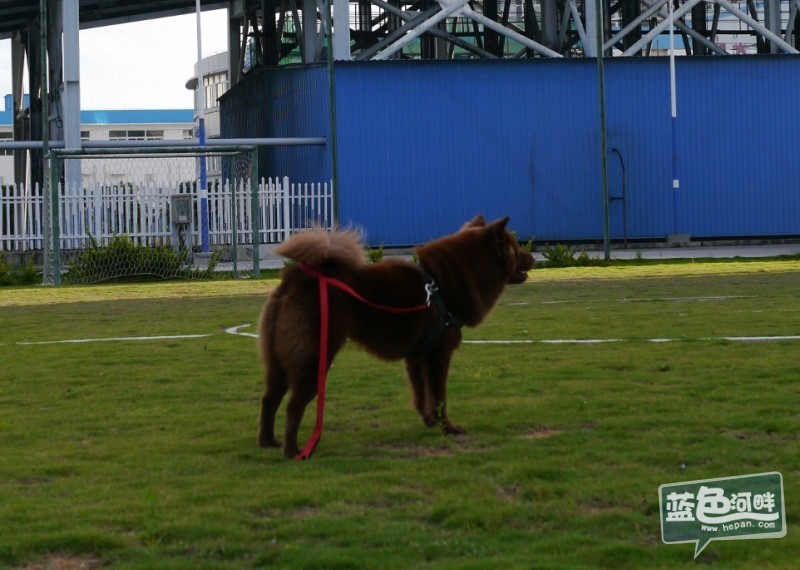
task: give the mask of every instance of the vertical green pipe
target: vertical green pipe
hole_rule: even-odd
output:
[[[339,207],[339,187],[338,164],[337,139],[335,84],[332,39],[333,30],[332,25],[332,15],[331,13],[333,0],[328,0],[326,15],[328,31],[327,60],[329,88],[329,104],[330,138],[331,174],[332,178],[331,182],[332,210],[332,225],[335,227],[339,225],[340,216]]]
[[[231,258],[233,263],[233,277],[238,279],[238,251],[237,253],[238,239],[237,200],[237,192],[239,183],[236,172],[235,159],[230,160],[231,166],[231,174],[229,180],[229,185],[231,189],[231,218],[232,240]]]
[[[60,203],[59,180],[59,161],[57,153],[51,151],[49,155],[50,167],[50,194],[49,198],[51,202],[50,212],[51,224],[51,256],[53,261],[52,266],[52,284],[57,286],[61,284],[60,231]]]
[[[47,0],[40,0],[39,13],[40,43],[40,54],[39,63],[40,67],[41,115],[42,157],[43,161],[50,155],[50,193],[47,197],[50,201],[50,222],[49,226],[50,234],[47,239],[49,240],[50,258],[52,262],[51,269],[53,273],[50,277],[51,284],[56,285],[60,284],[60,243],[58,187],[58,161],[49,152],[49,109],[48,92],[47,53],[49,33],[48,29],[47,6]],[[46,186],[47,181],[42,179],[42,187]],[[45,259],[46,265],[49,260]]]
[[[43,157],[47,155],[49,150],[49,108],[48,95],[47,52],[49,33],[48,29],[47,6],[47,0],[40,0],[40,66],[41,110],[42,115],[41,119],[42,139],[43,144],[42,155]]]
[[[603,16],[603,0],[597,0],[598,6],[596,13],[597,69],[598,83],[599,125],[601,172],[603,210],[604,260],[610,260],[610,241],[609,218],[607,156],[605,102],[603,53],[603,45],[604,41],[602,24]]]
[[[254,147],[250,152],[250,159],[251,169],[250,173],[251,195],[251,214],[252,236],[253,258],[253,275],[256,279],[260,277],[260,198],[259,192],[260,186],[260,181],[258,165],[258,147]]]

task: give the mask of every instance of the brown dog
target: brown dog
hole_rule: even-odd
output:
[[[446,386],[451,355],[461,342],[461,324],[474,327],[481,323],[494,307],[506,284],[522,283],[533,266],[533,256],[521,250],[514,236],[506,229],[508,217],[487,225],[482,216],[478,216],[456,233],[417,248],[418,265],[400,260],[386,260],[376,264],[365,264],[363,246],[354,232],[315,230],[297,234],[276,248],[276,253],[312,267],[324,275],[341,280],[370,302],[391,307],[410,307],[429,304],[429,309],[402,314],[390,314],[368,306],[338,288],[329,287],[329,323],[328,368],[348,337],[378,357],[387,360],[403,359],[413,392],[415,407],[427,427],[440,426],[447,435],[465,434],[464,428],[451,423],[446,410]],[[320,331],[319,282],[296,263],[284,269],[281,283],[270,297],[261,316],[259,329],[262,357],[266,370],[266,391],[263,397],[259,429],[259,444],[263,447],[278,447],[282,444],[274,436],[275,414],[286,392],[293,391],[287,406],[284,452],[288,458],[298,454],[298,429],[306,407],[316,395]]]

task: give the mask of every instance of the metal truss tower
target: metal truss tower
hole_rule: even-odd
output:
[[[554,57],[595,57],[599,43],[606,57],[659,55],[666,53],[669,24],[669,1],[673,1],[677,54],[690,56],[797,53],[800,45],[800,0],[603,0],[354,0],[260,0],[237,3],[239,10],[231,10],[231,34],[241,40],[236,48],[234,76],[257,64],[274,65],[292,62],[313,63],[327,59],[329,21],[333,30],[331,43],[335,60],[514,58]],[[602,42],[597,41],[595,17],[602,1]]]

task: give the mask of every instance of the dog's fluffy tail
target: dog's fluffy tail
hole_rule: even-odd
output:
[[[365,249],[358,233],[353,230],[340,230],[328,231],[317,228],[294,235],[275,248],[275,253],[293,260],[317,267],[325,263],[332,263],[347,267],[357,267],[365,264]]]

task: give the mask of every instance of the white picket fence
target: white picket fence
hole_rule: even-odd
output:
[[[60,188],[59,219],[61,250],[78,250],[87,247],[93,239],[104,245],[115,235],[127,235],[138,243],[148,245],[170,244],[173,231],[169,197],[175,194],[192,193],[194,206],[192,245],[200,245],[200,204],[193,186],[146,184],[109,185],[97,183],[77,188]],[[334,222],[331,189],[329,183],[291,184],[287,176],[281,179],[262,179],[258,188],[259,242],[265,244],[282,242],[293,231],[314,225],[330,228]],[[44,237],[43,201],[42,190],[37,186],[29,189],[0,187],[0,251],[42,250]],[[236,234],[236,243],[243,244],[252,243],[253,213],[249,181],[240,181],[236,186],[234,203],[233,183],[210,184],[208,195],[209,241],[211,245],[231,245]]]

